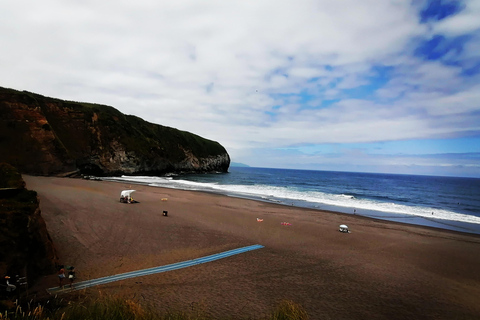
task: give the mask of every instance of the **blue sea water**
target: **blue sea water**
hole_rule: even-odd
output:
[[[300,207],[328,210],[412,224],[422,225],[471,233],[480,234],[480,179],[472,178],[407,175],[299,170],[243,167],[230,167],[229,173],[180,175],[168,177],[136,176],[108,177],[104,180],[125,181],[154,186],[219,193],[231,196],[247,198]]]

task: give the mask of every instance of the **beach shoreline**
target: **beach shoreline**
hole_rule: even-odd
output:
[[[171,180],[167,183],[161,182],[163,177],[156,177],[144,176],[140,177],[134,176],[122,176],[121,178],[117,177],[108,177],[104,178],[92,177],[99,180],[126,183],[134,185],[143,185],[191,191],[210,193],[264,202],[296,207],[304,209],[310,209],[317,210],[321,212],[331,212],[348,214],[362,216],[369,218],[402,223],[421,226],[425,226],[480,235],[480,221],[476,223],[462,220],[456,220],[460,217],[453,217],[449,220],[444,211],[436,206],[427,214],[412,213],[419,209],[415,206],[411,206],[410,211],[400,213],[394,211],[366,208],[359,206],[355,206],[353,202],[348,205],[335,205],[316,201],[314,202],[304,199],[284,198],[277,196],[264,193],[257,193],[239,192],[233,191],[228,189],[229,184],[219,184],[220,187],[211,188],[208,183],[203,183],[196,179],[192,180],[198,185],[191,185],[191,180],[180,177],[180,181]],[[434,211],[439,210],[444,212],[438,216]],[[454,214],[463,214],[453,211],[448,214]],[[356,198],[354,196],[348,195],[346,197]],[[465,220],[465,215],[460,218]],[[260,184],[269,182],[263,181]],[[305,190],[307,194],[309,190]]]
[[[480,318],[480,307],[474,298],[480,296],[478,268],[480,264],[480,235],[369,218],[351,214],[295,207],[204,192],[135,185],[134,198],[140,203],[124,204],[119,202],[120,191],[132,186],[128,183],[49,177],[24,176],[28,189],[37,191],[43,216],[62,263],[75,266],[80,281],[182,261],[258,243],[265,248],[213,262],[180,270],[112,283],[90,290],[130,297],[136,296],[160,309],[172,307],[187,307],[193,303],[207,305],[213,317],[259,317],[283,299],[292,300],[302,305],[313,319],[330,319]],[[39,291],[56,283],[55,274],[40,281],[36,287]],[[352,232],[346,235],[338,231],[339,224],[347,224]],[[168,218],[161,214],[168,210]]]

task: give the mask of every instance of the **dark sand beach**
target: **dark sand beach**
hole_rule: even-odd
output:
[[[291,207],[212,194],[100,181],[47,177],[24,176],[28,189],[38,191],[41,209],[49,232],[56,246],[61,263],[75,266],[79,281],[178,262],[254,244],[262,244],[264,248],[188,268],[115,282],[90,289],[86,291],[122,295],[160,308],[189,308],[194,305],[206,306],[213,317],[234,318],[261,317],[284,298],[302,304],[312,319],[480,319],[480,236],[377,220],[350,215]],[[40,281],[32,290],[40,293],[58,284],[55,274]],[[138,190],[134,195],[137,204],[119,203],[120,190],[131,188]],[[339,233],[339,224],[348,224],[351,234]],[[168,218],[162,215],[163,210],[168,210]]]

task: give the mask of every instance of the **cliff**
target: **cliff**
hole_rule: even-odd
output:
[[[15,276],[26,277],[30,284],[39,276],[50,274],[55,271],[56,255],[54,246],[48,232],[40,211],[36,192],[25,189],[25,184],[17,170],[8,164],[0,163],[0,277],[8,275],[12,278],[11,283],[15,283]],[[1,290],[0,297],[5,291]]]
[[[230,158],[225,148],[217,142],[205,139],[195,134],[147,122],[137,117],[123,114],[114,108],[109,106],[59,100],[24,91],[22,92],[0,87],[0,162],[10,163],[23,173],[44,175],[74,173],[89,175],[156,174],[191,172],[227,172],[230,162]]]

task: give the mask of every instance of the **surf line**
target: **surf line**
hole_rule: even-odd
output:
[[[134,271],[111,276],[104,277],[75,283],[71,289],[68,283],[62,288],[55,287],[46,290],[51,294],[64,293],[100,285],[131,278],[154,274],[180,269],[204,263],[210,262],[231,256],[242,253],[262,248],[265,246],[256,244],[219,253],[203,257],[167,265]],[[68,282],[68,278],[64,280]]]

